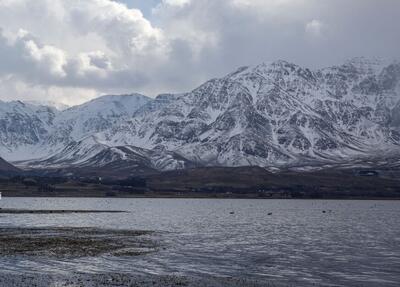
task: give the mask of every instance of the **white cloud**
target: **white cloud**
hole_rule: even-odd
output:
[[[30,85],[65,88],[70,87],[88,89],[96,89],[102,92],[117,90],[135,90],[134,86],[140,88],[145,84],[149,67],[155,67],[163,63],[168,51],[168,43],[165,39],[160,29],[153,27],[149,21],[145,19],[139,10],[129,9],[124,5],[107,0],[87,0],[83,1],[75,0],[66,1],[60,0],[44,0],[30,1],[19,0],[15,2],[0,0],[0,27],[4,27],[0,34],[0,60],[4,57],[7,63],[0,68],[0,75],[12,75],[14,79],[25,82]],[[21,26],[11,21],[6,15],[21,15]],[[64,27],[65,41],[56,32],[52,31],[52,27]],[[38,25],[38,19],[46,19],[47,25]],[[90,44],[90,39],[95,39],[94,43]],[[31,31],[21,30],[30,27]],[[42,16],[38,17],[40,8]],[[41,44],[48,41],[52,44]],[[29,11],[33,12],[30,17]]]
[[[156,53],[162,52],[165,47],[165,41],[161,30],[152,26],[150,22],[144,18],[141,12],[136,9],[129,9],[124,5],[107,0],[87,0],[83,1],[71,0],[65,2],[64,7],[74,28],[82,35],[93,33],[99,35],[105,42],[108,48],[112,49],[113,52],[120,53],[124,55],[140,55],[147,54],[151,52]]]
[[[55,47],[46,45],[40,46],[32,40],[23,41],[25,55],[23,55],[27,61],[32,61],[33,64],[37,65],[38,69],[42,70],[56,77],[65,77],[64,65],[66,65],[66,56],[64,51]]]
[[[69,106],[83,103],[96,97],[99,96],[98,91],[94,89],[84,88],[79,88],[50,86],[32,85],[11,76],[0,77],[0,88],[1,100],[6,101],[21,100],[26,101],[37,100],[42,101],[47,101],[64,104]]]
[[[324,26],[322,22],[314,19],[314,20],[311,21],[307,23],[305,29],[307,33],[313,36],[321,36],[322,31]]]
[[[163,0],[163,3],[168,5],[181,7],[185,5],[190,3],[192,1],[190,0]]]

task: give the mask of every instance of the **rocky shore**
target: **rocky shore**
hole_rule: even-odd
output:
[[[89,274],[79,273],[67,275],[46,275],[41,274],[27,275],[0,274],[0,286],[24,287],[32,286],[39,287],[118,287],[126,286],[133,287],[173,287],[177,286],[196,287],[273,287],[277,287],[284,286],[272,283],[257,281],[252,281],[243,279],[207,277],[197,278],[193,277],[171,276],[143,275],[138,276],[126,274]]]

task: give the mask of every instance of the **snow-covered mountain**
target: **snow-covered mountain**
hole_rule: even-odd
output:
[[[46,157],[64,148],[69,144],[105,130],[113,126],[117,126],[130,119],[137,110],[152,99],[138,94],[129,95],[103,96],[79,106],[72,107],[62,111],[56,109],[51,107],[40,106],[19,102],[0,102],[0,154],[6,159],[10,161],[18,161]]]
[[[149,98],[139,94],[131,95],[120,95],[104,96],[93,100],[84,104],[70,108],[58,114],[54,122],[53,128],[50,137],[46,140],[53,146],[57,148],[62,148],[72,142],[78,141],[86,137],[106,130],[115,126],[118,126],[130,119],[137,110],[151,100]]]
[[[312,159],[319,161],[346,161],[355,157],[377,155],[389,151],[398,151],[400,142],[399,108],[400,92],[399,86],[400,72],[400,63],[393,63],[386,66],[382,62],[363,59],[355,59],[340,66],[314,71],[283,61],[242,68],[222,78],[211,80],[189,93],[181,96],[164,106],[150,113],[137,113],[130,123],[116,129],[107,130],[102,134],[113,144],[153,148],[161,146],[178,153],[192,161],[208,165],[240,166],[247,165],[274,166],[292,164]]]
[[[0,124],[0,153],[7,159],[37,159],[24,163],[33,166],[99,166],[116,162],[129,162],[133,165],[138,162],[142,165],[157,169],[183,168],[190,164],[230,166],[256,165],[265,167],[300,166],[304,163],[337,164],[400,154],[400,63],[358,58],[337,66],[313,71],[285,61],[265,63],[252,67],[244,67],[222,78],[211,80],[189,93],[177,95],[164,94],[153,100],[140,95],[122,96],[106,96],[64,111],[24,104],[20,102],[0,103]],[[154,162],[154,157],[171,164],[157,166]],[[32,157],[28,157],[19,151],[28,150]]]

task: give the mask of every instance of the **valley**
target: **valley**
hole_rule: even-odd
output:
[[[328,170],[309,172],[286,171],[278,173],[272,173],[259,167],[238,167],[234,168],[222,167],[198,168],[172,171],[148,173],[126,178],[92,176],[88,177],[66,177],[47,174],[48,175],[27,174],[0,179],[0,192],[7,197],[92,197],[155,198],[248,198],[271,199],[400,199],[400,181],[397,176],[386,175],[381,171],[359,170]]]

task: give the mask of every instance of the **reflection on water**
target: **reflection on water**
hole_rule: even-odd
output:
[[[118,258],[107,256],[66,261],[42,258],[0,258],[0,268],[5,272],[71,272],[75,271],[94,272],[114,271],[119,272],[165,274],[173,273],[198,276],[205,274],[274,280],[307,286],[312,283],[320,285],[357,286],[400,286],[400,201],[384,201],[252,200],[178,199],[137,199],[13,198],[3,198],[0,207],[44,209],[94,209],[125,210],[131,212],[120,214],[28,214],[0,216],[0,227],[11,226],[25,226],[29,227],[52,226],[90,227],[150,230],[157,231],[155,237],[163,246],[158,253],[131,258]]]

